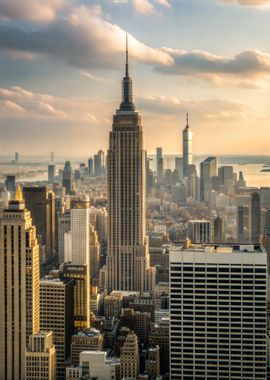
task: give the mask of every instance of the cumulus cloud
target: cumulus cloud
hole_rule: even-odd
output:
[[[36,30],[26,31],[15,26],[5,25],[0,25],[0,49],[8,51],[25,52],[32,54],[45,54],[50,55],[71,65],[83,68],[87,67],[102,68],[115,68],[123,64],[123,55],[125,47],[125,31],[118,26],[108,21],[102,16],[100,7],[89,7],[81,6],[73,9],[68,17],[57,19],[52,22],[41,29]],[[171,64],[173,60],[169,53],[160,49],[155,49],[148,46],[131,35],[129,35],[129,48],[131,59],[148,64],[159,64],[164,65]]]
[[[231,58],[228,58],[203,51],[196,50],[189,52],[182,50],[176,50],[168,48],[163,49],[174,58],[174,64],[166,66],[161,65],[155,66],[155,70],[163,73],[204,79],[212,82],[218,85],[230,84],[244,86],[242,87],[252,88],[257,80],[267,77],[270,77],[270,54],[262,52],[258,50],[252,50],[244,51]]]
[[[253,111],[246,105],[232,100],[226,99],[193,100],[180,99],[177,97],[172,97],[159,95],[142,96],[138,98],[138,107],[145,111],[153,114],[173,116],[184,114],[188,111],[195,117],[199,117],[200,120],[209,121],[221,121],[232,120],[242,118],[249,114]]]
[[[255,7],[270,7],[269,0],[220,0],[224,3],[231,4],[235,4],[244,6]]]
[[[118,4],[132,4],[133,7],[135,11],[141,14],[146,15],[157,13],[156,5],[161,5],[166,7],[169,8],[171,7],[170,0],[111,0],[111,3]]]
[[[64,7],[68,2],[65,0],[4,0],[0,0],[0,16],[2,19],[13,20],[19,20],[35,22],[50,22],[55,18],[57,11]]]
[[[0,88],[0,117],[21,117],[21,116],[29,118],[34,117],[60,119],[68,121],[75,120],[83,122],[87,122],[96,121],[97,119],[94,112],[101,112],[104,103],[99,103],[99,102],[67,98],[56,97],[51,95],[32,92],[19,86],[13,86],[9,88]],[[9,113],[12,111],[12,115]]]

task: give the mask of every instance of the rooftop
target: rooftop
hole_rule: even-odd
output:
[[[260,244],[240,244],[234,243],[236,244],[226,243],[222,243],[218,244],[191,244],[188,246],[180,245],[182,246],[173,246],[170,251],[182,251],[194,253],[194,252],[203,253],[220,253],[224,254],[235,253],[266,253],[265,248]]]

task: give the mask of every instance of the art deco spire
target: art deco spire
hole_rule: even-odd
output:
[[[123,78],[122,85],[122,102],[120,106],[120,111],[135,111],[135,106],[133,102],[132,84],[132,80],[129,76],[128,47],[128,35],[126,35],[126,54],[125,73],[125,77]]]

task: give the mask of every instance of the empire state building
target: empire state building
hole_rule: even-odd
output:
[[[147,273],[149,266],[149,251],[146,233],[146,220],[145,197],[146,188],[145,177],[145,169],[146,153],[143,147],[143,134],[141,116],[137,111],[133,102],[132,81],[129,76],[128,53],[128,48],[126,48],[126,65],[125,76],[122,82],[122,101],[113,118],[113,124],[110,136],[108,155],[108,214],[109,218],[107,268],[107,285],[109,290],[138,291],[147,291]]]

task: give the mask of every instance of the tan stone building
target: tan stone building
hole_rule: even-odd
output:
[[[29,345],[27,349],[25,355],[26,368],[25,379],[28,380],[56,380],[56,354],[55,347],[53,343],[53,335],[52,331],[48,332],[41,332],[37,334],[30,336],[29,341]]]
[[[30,212],[25,207],[25,203],[22,197],[22,193],[19,187],[16,196],[16,200],[10,201],[8,208],[3,211],[0,216],[0,299],[2,303],[0,310],[0,380],[25,380],[25,351],[28,341],[29,335],[38,333],[39,329],[39,279],[40,275],[39,266],[39,248],[36,237],[36,230],[32,223]]]
[[[137,336],[133,333],[132,333],[127,336],[125,343],[121,349],[121,357],[120,355],[121,363],[121,379],[124,378],[132,379],[136,380],[139,374],[139,355],[138,340]]]
[[[79,356],[81,352],[86,351],[102,351],[104,339],[102,334],[101,334],[99,330],[92,328],[88,330],[80,331],[75,335],[72,336],[71,351],[71,359],[72,365],[78,365],[79,363]]]
[[[123,98],[119,108],[114,116],[107,157],[108,167],[108,215],[109,219],[107,267],[108,275],[108,290],[138,290],[142,292],[147,289],[146,273],[149,266],[149,255],[148,242],[146,234],[146,208],[145,204],[146,190],[145,168],[146,154],[144,148],[141,116],[136,110],[133,102],[132,83],[128,70],[128,53],[126,63],[126,72],[122,82]]]

